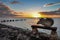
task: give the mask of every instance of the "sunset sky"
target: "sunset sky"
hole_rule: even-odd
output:
[[[53,13],[56,14],[57,13],[60,14],[60,0],[0,0],[0,4],[2,2],[3,3],[7,6],[10,7],[8,8],[16,12],[21,12],[16,14],[16,15],[20,15],[20,13],[29,13],[27,14],[33,13],[33,15],[33,16],[38,17],[38,14],[34,14],[35,13],[44,12],[44,13],[48,12],[48,15],[50,13],[54,14]],[[53,11],[54,12],[52,12],[52,11]],[[58,12],[56,12],[56,11],[57,11]],[[14,16],[15,16],[15,15],[14,14]],[[29,16],[29,15],[28,14],[28,16]]]
[[[13,3],[13,5],[11,2],[15,1],[13,0],[0,0],[1,1],[7,5],[12,9],[16,11],[24,11],[22,12],[27,11],[40,11],[38,12],[43,11],[53,11],[57,9],[58,8],[60,8],[60,0],[15,0],[18,1]],[[50,5],[49,6],[49,4],[50,4]]]

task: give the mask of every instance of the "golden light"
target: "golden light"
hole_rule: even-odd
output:
[[[39,18],[43,16],[37,12],[32,12],[28,13],[24,12],[25,13],[16,12],[11,13],[17,16],[15,17],[23,17],[34,18]]]
[[[33,17],[37,18],[42,17],[41,14],[36,13],[32,13],[32,17]]]

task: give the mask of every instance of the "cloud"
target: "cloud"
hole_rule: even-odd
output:
[[[11,8],[7,6],[2,3],[0,5],[0,17],[18,17],[16,18],[21,17],[30,17],[30,15],[28,13],[24,12],[17,12],[13,10],[9,9]]]
[[[60,4],[60,2],[55,2],[57,3],[53,3],[45,4],[44,7],[47,7],[56,5]]]
[[[0,3],[0,17],[15,17],[19,15],[14,15],[18,13],[10,9],[11,8],[7,6],[2,3]],[[20,14],[19,16],[21,16]]]
[[[58,8],[58,10],[46,12],[40,12],[38,13],[45,16],[43,17],[50,17],[55,18],[53,17],[57,18],[55,17],[60,18],[60,8]]]
[[[40,13],[48,15],[60,15],[60,8],[57,8],[59,9],[55,11],[43,12],[38,12]]]
[[[21,2],[17,1],[13,1],[9,3],[13,4],[21,4]]]
[[[57,8],[57,10],[60,10],[60,8]]]

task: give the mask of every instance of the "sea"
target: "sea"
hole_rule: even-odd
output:
[[[1,17],[0,19],[0,23],[2,24],[9,25],[15,27],[26,29],[32,30],[31,25],[36,25],[39,20],[39,18],[7,18],[3,17],[5,18]],[[57,33],[60,38],[60,18],[52,18],[54,21],[54,25],[51,27],[57,27]],[[39,32],[44,32],[48,34],[50,34],[51,30],[42,29],[38,29]],[[19,21],[14,21],[8,22],[10,21],[6,22],[1,22],[2,21],[4,20],[17,20]]]

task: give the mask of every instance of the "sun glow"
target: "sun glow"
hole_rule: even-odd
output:
[[[32,12],[28,13],[24,12],[25,13],[17,12],[13,12],[15,13],[11,13],[17,16],[15,17],[26,17],[31,18],[29,17],[34,18],[39,18],[43,16],[37,12]]]
[[[36,13],[32,13],[32,17],[38,18],[41,17],[41,14]]]

